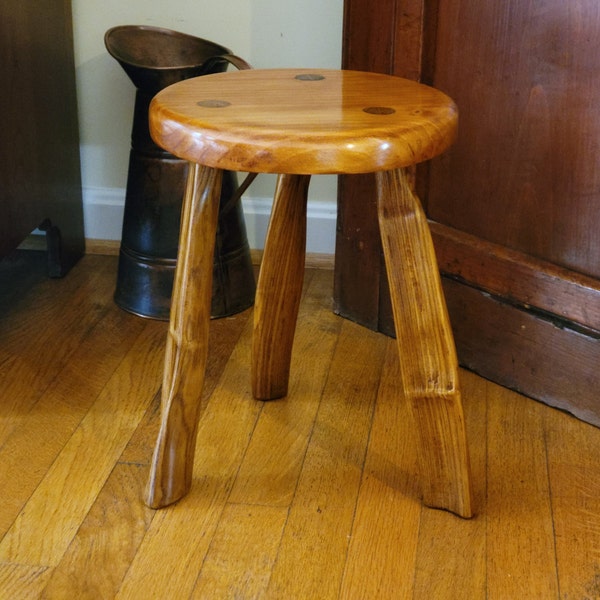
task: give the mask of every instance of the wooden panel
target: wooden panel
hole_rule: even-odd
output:
[[[368,0],[346,0],[344,8],[344,35],[343,60],[344,68],[352,68],[358,70],[370,70],[376,72],[388,73],[394,57],[393,53],[397,12],[396,8],[397,0],[378,0],[376,11],[372,9],[372,3]]]
[[[600,7],[595,0],[546,0],[534,2],[497,2],[493,0],[451,0],[440,4],[434,84],[454,98],[460,109],[460,132],[455,147],[440,160],[432,162],[428,196],[428,213],[431,218],[488,240],[594,277],[600,276],[600,237],[596,234],[600,221],[600,114],[597,108],[600,102],[600,81],[597,76],[600,52]]]
[[[448,153],[418,168],[416,188],[430,217],[438,260],[448,282],[445,288],[461,363],[491,379],[595,423],[600,423],[600,403],[596,400],[598,383],[595,372],[600,334],[600,218],[599,132],[600,118],[595,109],[600,99],[598,78],[600,6],[592,0],[497,3],[492,0],[448,0],[423,3],[398,0],[375,10],[367,0],[346,0],[344,67],[384,69],[393,74],[410,76],[415,65],[421,80],[445,91],[458,102],[460,117],[458,141]],[[338,314],[393,335],[385,273],[378,254],[378,234],[367,206],[370,192],[345,179],[340,188],[335,300]],[[404,61],[397,58],[405,48]]]
[[[78,128],[72,37],[71,7],[67,0],[42,0],[34,6],[14,0],[0,2],[0,77],[5,84],[0,99],[0,113],[2,117],[2,134],[0,141],[0,257],[12,250],[35,228],[42,226],[47,230],[50,254],[50,275],[60,276],[80,257],[84,249]]]

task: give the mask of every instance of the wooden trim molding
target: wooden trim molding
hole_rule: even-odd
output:
[[[544,313],[548,318],[567,321],[585,328],[587,333],[600,337],[600,281],[571,271],[511,249],[487,241],[436,222],[430,223],[440,270],[445,275],[488,293],[502,298],[504,303],[513,304],[525,310]]]
[[[555,321],[503,302],[498,298],[460,282],[443,277],[443,284],[458,355],[461,365],[494,382],[569,413],[595,426],[600,426],[600,407],[598,403],[598,391],[600,387],[600,340],[558,325]]]
[[[593,425],[600,426],[600,408],[597,397],[600,384],[600,285],[598,281],[505,247],[494,244],[444,225],[429,221],[441,273],[460,364],[497,383],[565,411]]]

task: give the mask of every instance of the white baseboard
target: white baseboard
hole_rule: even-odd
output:
[[[95,240],[120,240],[121,236],[125,194],[125,189],[86,187],[83,192],[85,238]],[[307,253],[333,255],[335,247],[337,208],[335,201],[309,201],[307,209]],[[271,198],[242,197],[242,201],[249,245],[251,249],[260,250],[264,248],[264,241],[271,209],[272,202]]]
[[[116,188],[83,187],[84,234],[86,239],[105,240],[121,240],[125,197],[125,190]]]

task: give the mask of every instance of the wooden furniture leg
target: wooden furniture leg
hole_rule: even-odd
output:
[[[461,399],[458,384],[458,367],[454,342],[442,289],[437,262],[426,217],[417,198],[411,190],[404,169],[377,173],[378,213],[382,242],[389,280],[404,391],[413,413],[419,441],[419,459],[423,485],[423,501],[428,506],[447,509],[465,518],[472,517],[470,469]]]
[[[183,201],[180,241],[173,293],[162,389],[161,425],[152,463],[145,502],[152,508],[159,508],[175,502],[188,492],[191,485],[196,436],[207,355],[211,303],[213,259],[222,175],[222,171],[190,163],[188,179]]]
[[[265,400],[282,397],[287,394],[292,347],[303,282],[306,238],[306,213],[307,197],[310,175],[279,175],[257,287],[255,302],[252,356],[252,390],[255,398]]]

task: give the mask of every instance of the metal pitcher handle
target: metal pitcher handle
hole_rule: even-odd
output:
[[[228,63],[240,70],[248,70],[254,68],[249,63],[240,57],[232,54],[223,54],[214,56],[206,60],[202,65],[203,72],[207,73],[223,63]]]

